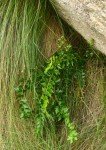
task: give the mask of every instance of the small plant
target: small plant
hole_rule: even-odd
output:
[[[63,36],[59,41],[58,46],[60,50],[61,47],[61,51],[58,52],[47,61],[44,68],[43,69],[41,74],[39,75],[41,83],[41,91],[38,93],[41,93],[41,95],[39,99],[38,108],[38,112],[36,116],[37,123],[36,124],[36,134],[39,135],[39,134],[42,135],[43,133],[44,123],[45,125],[46,120],[60,122],[58,121],[64,120],[64,122],[68,130],[68,138],[67,138],[72,144],[76,139],[77,141],[77,133],[74,128],[74,124],[71,122],[70,118],[70,114],[66,103],[67,103],[70,81],[69,77],[70,75],[68,71],[70,69],[73,67],[76,60],[73,53],[72,54],[72,49],[71,45],[68,45],[64,46],[65,41]]]
[[[42,136],[44,132],[44,127],[46,123],[55,122],[56,127],[57,126],[59,122],[60,123],[64,122],[65,126],[66,126],[68,131],[68,135],[67,140],[68,140],[72,143],[77,140],[77,133],[75,129],[74,125],[71,119],[70,118],[70,110],[68,106],[69,100],[70,91],[70,87],[74,84],[79,84],[80,88],[83,88],[85,85],[85,75],[84,68],[85,60],[83,61],[79,54],[74,50],[70,44],[65,44],[66,42],[63,36],[58,42],[58,47],[59,51],[45,62],[42,68],[38,68],[38,72],[36,82],[37,80],[37,85],[35,84],[34,79],[34,75],[32,75],[33,79],[29,80],[22,78],[18,83],[18,85],[16,89],[15,89],[17,93],[17,98],[19,102],[19,108],[21,113],[21,117],[24,118],[28,118],[32,115],[32,111],[26,99],[26,94],[29,89],[33,86],[37,87],[36,88],[36,91],[38,95],[38,98],[35,111],[36,112],[35,116],[36,128],[36,136]]]
[[[29,118],[31,116],[32,112],[30,107],[26,98],[26,94],[27,90],[31,89],[30,88],[31,82],[30,80],[26,80],[26,78],[22,78],[18,81],[18,85],[15,89],[16,93],[16,95],[19,105],[20,117],[23,118]]]

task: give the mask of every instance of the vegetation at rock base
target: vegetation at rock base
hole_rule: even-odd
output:
[[[106,91],[105,87],[106,79],[106,57],[101,54],[92,48],[92,45],[87,44],[76,32],[67,25],[64,24],[48,1],[36,0],[25,0],[21,1],[17,0],[5,0],[0,2],[0,149],[15,150],[13,149],[22,150],[72,150],[76,150],[80,149],[83,150],[87,149],[98,150],[106,150],[106,133],[105,135],[106,127],[106,116],[105,112],[106,98]],[[50,56],[48,53],[49,50]]]

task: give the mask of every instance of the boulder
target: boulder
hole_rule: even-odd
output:
[[[90,43],[93,39],[95,48],[96,48],[100,51],[106,55],[106,0],[50,0],[58,14],[70,25],[86,39],[89,43]]]

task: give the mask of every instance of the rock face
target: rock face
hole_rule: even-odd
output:
[[[55,6],[56,10],[61,17],[70,25],[77,31],[89,42],[93,39],[94,39],[95,47],[100,51],[106,55],[106,0],[51,0],[52,4]]]

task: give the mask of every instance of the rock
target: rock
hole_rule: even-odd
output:
[[[106,55],[106,0],[51,0],[51,3],[55,6],[56,10],[61,17],[78,32],[89,42],[91,42],[92,38],[94,40],[94,44],[95,48],[96,48],[100,51]]]

